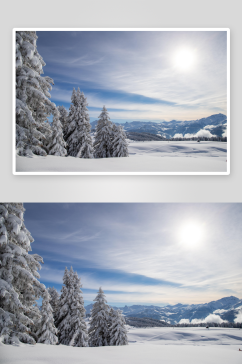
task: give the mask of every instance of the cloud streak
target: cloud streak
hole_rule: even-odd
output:
[[[147,115],[143,115],[142,112],[135,115],[118,113],[114,114],[114,118],[127,119],[165,120],[169,121],[175,118],[179,120],[189,120],[211,115],[216,108],[218,112],[226,113],[227,96],[226,91],[226,32],[156,32],[101,32],[91,32],[85,31],[73,33],[69,32],[48,32],[38,31],[38,50],[46,62],[45,73],[53,78],[55,82],[52,93],[53,101],[59,103],[63,101],[70,104],[69,89],[68,82],[71,87],[78,85],[88,97],[89,106],[98,107],[104,103],[107,107],[121,109],[128,110],[128,104],[145,105]],[[196,61],[191,69],[187,72],[182,71],[174,65],[174,59],[181,48],[190,49],[196,56]],[[159,115],[155,112],[154,105],[160,105]],[[90,111],[90,117],[96,117],[95,111]],[[167,108],[163,112],[162,107]]]
[[[155,302],[165,299],[165,302],[205,302],[219,298],[229,293],[238,296],[242,295],[240,280],[241,274],[241,243],[242,229],[241,225],[242,211],[241,204],[67,204],[29,204],[25,204],[26,210],[25,216],[26,226],[31,232],[35,240],[32,246],[33,252],[43,256],[45,263],[41,272],[41,280],[61,284],[63,272],[66,266],[71,266],[81,275],[85,289],[98,289],[99,285],[109,290],[129,292],[151,292],[150,299]],[[183,226],[188,223],[199,224],[203,231],[203,238],[199,245],[190,246],[183,243],[181,233]]]

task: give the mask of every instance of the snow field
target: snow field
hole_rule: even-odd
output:
[[[82,158],[50,156],[35,156],[31,158],[16,156],[16,172],[64,172],[68,173],[70,172],[103,173],[122,172],[133,173],[177,172],[227,172],[227,143],[205,141],[198,143],[194,141],[180,142],[155,141],[147,142],[129,142],[129,157],[119,158],[86,159]]]
[[[222,345],[240,345],[242,351],[242,329],[211,327],[208,330],[204,327],[176,327],[173,329],[172,327],[142,328],[135,328],[129,327],[128,340],[129,338],[129,344],[142,344],[165,345],[174,345],[174,343],[177,345],[197,345],[201,346]]]
[[[101,364],[130,364],[145,364],[149,363],[156,364],[220,364],[241,364],[242,360],[242,354],[239,350],[242,346],[242,330],[237,329],[217,328],[166,328],[130,329],[128,336],[130,341],[128,346],[89,347],[85,348],[71,347],[63,345],[48,345],[42,344],[30,345],[22,344],[18,347],[10,345],[5,345],[1,343],[0,352],[1,350],[0,363],[9,364],[64,364],[68,363],[75,364],[79,363],[92,364],[100,363]]]

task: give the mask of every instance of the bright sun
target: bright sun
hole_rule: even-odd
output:
[[[175,57],[175,66],[181,69],[182,70],[190,70],[194,62],[194,54],[191,50],[185,49],[183,49],[178,52]]]
[[[202,240],[204,236],[204,230],[201,224],[200,224],[196,222],[190,222],[186,224],[181,228],[180,235],[181,243],[190,247],[195,247],[199,245],[199,244]]]

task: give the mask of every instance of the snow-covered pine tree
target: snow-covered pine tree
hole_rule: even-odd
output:
[[[57,107],[57,108],[60,114],[60,115],[59,119],[62,125],[63,130],[63,134],[65,130],[68,123],[68,112],[64,106],[62,105],[60,106]]]
[[[52,124],[52,135],[51,140],[49,146],[48,144],[49,155],[61,156],[65,156],[67,153],[66,147],[66,143],[65,140],[64,142],[62,125],[59,119],[60,115],[58,111],[58,109],[54,114],[54,116]]]
[[[47,154],[49,154],[49,146],[52,141],[52,136],[53,132],[52,128],[52,124],[49,120],[45,122],[45,126],[47,131],[48,129],[48,133],[46,133],[45,138],[46,139],[42,140],[42,147],[46,153]]]
[[[122,126],[115,126],[113,129],[114,135],[113,133],[112,148],[112,156],[115,157],[128,157],[129,155],[128,148],[128,144],[126,140],[126,135],[124,131]]]
[[[103,108],[96,126],[96,131],[94,145],[94,154],[95,158],[105,158],[112,157],[112,123],[110,120],[108,112],[105,106],[103,106]]]
[[[80,94],[81,114],[82,118],[78,128],[79,132],[80,143],[79,146],[79,151],[77,155],[77,157],[82,158],[93,158],[93,145],[91,135],[91,130],[90,119],[88,114],[88,110],[87,108],[88,104],[83,92]],[[77,92],[77,93],[80,92],[79,88]]]
[[[81,281],[76,272],[73,275],[73,290],[72,303],[70,309],[70,318],[71,320],[69,325],[70,327],[70,334],[69,332],[70,340],[69,345],[77,347],[84,347],[88,346],[88,339],[87,328],[85,320],[85,314],[84,301],[82,296],[82,292],[80,288],[82,288]]]
[[[47,119],[56,109],[56,105],[49,100],[50,96],[49,92],[54,84],[53,80],[47,76],[45,77],[41,76],[45,63],[37,50],[36,42],[38,38],[35,31],[17,31],[16,34],[16,146],[17,150],[20,155],[31,155],[33,154],[46,155],[45,145],[44,140],[49,137],[51,130],[48,123],[46,123]]]
[[[31,330],[29,334],[29,335],[33,337],[36,342],[38,341],[38,337],[37,334],[36,334],[39,329],[39,324],[41,317],[41,313],[39,308],[37,304],[36,302],[30,312],[28,312],[28,317],[33,321],[33,325],[30,326]]]
[[[57,321],[57,326],[59,333],[59,343],[61,344],[73,346],[88,346],[87,328],[84,320],[85,316],[85,312],[84,303],[81,293],[82,293],[80,289],[81,285],[80,280],[77,275],[77,274],[73,272],[73,268],[71,267],[69,273],[66,267],[63,279],[64,286],[61,291],[62,293],[59,302],[59,309]]]
[[[70,308],[71,304],[70,297],[71,285],[70,281],[72,280],[72,277],[70,277],[70,273],[66,267],[64,272],[63,281],[63,285],[61,291],[61,295],[60,295],[58,311],[56,317],[56,326],[58,330],[58,334],[59,342],[60,344],[69,345],[69,334],[70,330],[69,326],[70,318]]]
[[[80,158],[93,158],[93,150],[92,141],[90,133],[91,130],[90,121],[87,110],[87,105],[86,99],[83,93],[81,93],[79,87],[78,90],[73,89],[72,98],[72,103],[68,117],[68,124],[65,131],[65,139],[67,143],[68,151],[68,155]]]
[[[39,329],[36,334],[38,338],[38,343],[42,343],[52,345],[56,345],[58,341],[57,332],[58,331],[55,326],[54,321],[53,314],[53,310],[50,304],[50,296],[47,290],[46,291],[42,301],[41,314],[41,318],[39,322]]]
[[[45,286],[38,281],[39,275],[37,270],[41,269],[40,261],[43,263],[42,257],[36,254],[29,255],[31,248],[31,244],[34,240],[29,232],[25,227],[23,214],[25,210],[22,203],[0,203],[0,260],[1,264],[0,273],[0,336],[3,336],[3,342],[9,344],[16,343],[20,341],[26,343],[36,343],[31,334],[30,326],[33,326],[35,319],[39,312],[36,306],[36,300],[45,294],[46,290]]]
[[[67,148],[68,156],[71,151],[71,149],[69,153],[69,149],[68,140],[69,138],[71,143],[72,141],[72,135],[74,132],[76,127],[75,118],[75,114],[77,103],[76,91],[74,87],[73,89],[71,98],[71,102],[68,115],[67,118],[66,123],[63,129],[64,139],[67,143]]]
[[[52,306],[54,321],[56,325],[56,316],[58,312],[59,304],[59,295],[57,291],[54,287],[50,287],[47,289],[50,296],[50,302],[51,308]]]
[[[127,330],[125,326],[125,320],[120,309],[115,311],[113,309],[112,318],[112,322],[109,335],[110,335],[110,344],[111,346],[128,345]]]
[[[93,347],[102,346],[109,346],[109,307],[107,304],[104,293],[101,287],[100,288],[97,296],[94,300],[95,302],[91,311],[90,327],[88,331],[89,335],[89,346]]]
[[[114,123],[112,123],[112,129],[111,144],[111,156],[113,156],[114,148],[114,140],[119,133],[119,129],[117,125]]]

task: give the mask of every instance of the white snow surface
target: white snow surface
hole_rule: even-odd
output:
[[[25,364],[29,363],[34,364],[67,364],[65,363],[78,364],[81,362],[87,364],[122,364],[145,364],[149,363],[156,364],[186,364],[190,363],[203,364],[226,364],[230,363],[237,364],[241,364],[242,360],[242,353],[238,350],[242,348],[242,330],[226,328],[209,328],[209,329],[197,327],[191,328],[174,328],[170,327],[158,328],[140,328],[138,329],[129,327],[129,345],[125,346],[91,347],[71,347],[63,345],[53,346],[55,345],[38,344],[34,345],[22,344],[18,347],[0,343],[0,363],[9,364]]]
[[[32,158],[16,156],[16,172],[68,172],[66,173],[75,172],[99,173],[106,172],[125,172],[129,173],[144,172],[164,172],[168,173],[187,172],[227,172],[227,142],[203,141],[199,143],[195,141],[157,141],[137,142],[129,141],[129,157],[116,158],[87,159],[70,157],[46,156],[35,156]]]

